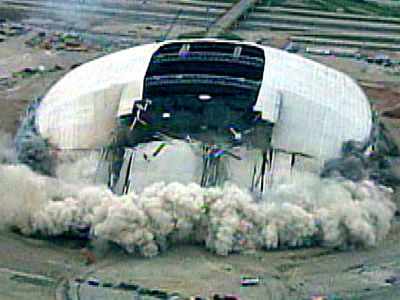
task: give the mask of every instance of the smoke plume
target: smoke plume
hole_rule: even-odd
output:
[[[3,228],[16,227],[24,234],[50,236],[86,233],[95,239],[106,240],[119,245],[129,253],[137,252],[146,257],[154,256],[175,243],[196,243],[203,244],[212,251],[220,255],[257,249],[308,246],[317,244],[333,248],[353,246],[373,246],[380,242],[389,232],[395,208],[391,200],[392,189],[378,185],[364,177],[355,181],[339,176],[321,178],[315,174],[292,174],[288,176],[281,175],[275,180],[276,184],[264,195],[262,201],[256,201],[248,191],[231,185],[212,188],[203,188],[196,184],[166,183],[160,182],[147,187],[139,194],[131,193],[121,196],[114,195],[107,187],[100,185],[83,185],[75,175],[80,173],[73,168],[81,169],[85,164],[83,156],[80,161],[61,166],[57,172],[58,178],[39,175],[22,164],[0,164],[0,204],[1,224]],[[0,144],[2,158],[8,156],[10,149]],[[87,165],[93,165],[93,157],[88,157]],[[3,143],[7,138],[1,137]],[[71,176],[73,180],[65,180]]]
[[[13,149],[13,144],[12,135],[5,132],[3,132],[0,128],[0,164],[3,164],[10,163],[16,160],[15,155]]]

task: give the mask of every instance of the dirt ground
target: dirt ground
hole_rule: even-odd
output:
[[[176,292],[183,296],[194,295],[208,297],[215,293],[234,294],[244,299],[310,299],[314,296],[324,296],[330,299],[398,299],[400,295],[400,258],[399,245],[400,223],[396,221],[391,234],[381,245],[370,249],[356,249],[339,252],[316,247],[307,249],[264,251],[220,257],[206,251],[203,247],[187,246],[175,246],[154,259],[146,259],[127,255],[115,248],[95,248],[93,265],[86,266],[80,243],[76,241],[49,241],[23,237],[16,234],[4,233],[0,236],[0,294],[2,299],[101,299],[132,299],[128,291],[102,287],[107,284],[115,287],[122,283],[138,285],[142,288],[165,291],[170,294]],[[241,276],[260,277],[260,283],[255,286],[242,287],[240,283]],[[100,280],[100,286],[93,286],[76,282],[87,282],[92,279]],[[149,297],[144,299],[158,299]]]
[[[147,296],[138,298],[128,288],[110,288],[122,283],[139,285],[150,290],[159,289],[169,293],[176,292],[184,296],[195,295],[209,297],[214,293],[233,294],[245,299],[311,299],[316,296],[323,296],[332,299],[400,299],[400,219],[396,219],[389,238],[376,247],[369,249],[355,249],[338,252],[317,247],[305,249],[270,251],[218,257],[201,247],[189,246],[175,246],[156,258],[146,259],[127,255],[115,248],[97,247],[93,255],[94,261],[90,266],[85,266],[85,256],[82,249],[85,245],[81,241],[43,240],[23,237],[15,233],[5,232],[0,233],[0,299],[158,299]],[[12,73],[27,68],[39,68],[40,71],[15,80],[7,86],[0,86],[0,129],[15,133],[25,110],[38,97],[42,96],[55,81],[63,76],[75,64],[83,62],[108,52],[100,46],[87,51],[70,51],[27,47],[25,42],[44,30],[47,34],[54,31],[50,24],[55,20],[49,12],[47,23],[27,10],[20,11],[10,6],[11,1],[0,1],[0,18],[20,22],[29,21],[31,31],[17,36],[6,36],[0,44],[0,77],[13,77]],[[400,76],[389,69],[341,58],[315,56],[311,58],[335,67],[360,81],[380,84],[379,88],[370,87],[365,89],[369,96],[375,100],[380,110],[400,100],[397,90],[400,86]],[[118,34],[127,26],[126,21],[117,22],[111,18],[104,22],[103,27],[112,22],[112,30]],[[239,283],[242,276],[256,277],[260,279],[259,285],[244,287]],[[384,119],[396,136],[400,126],[399,120],[394,118]],[[67,32],[70,27],[58,18],[57,31],[63,28]],[[144,32],[138,42],[155,37],[151,32]],[[99,279],[100,286],[85,284],[89,278]],[[59,70],[49,72],[56,65],[61,66]],[[93,21],[92,26],[101,26]],[[183,25],[174,30],[182,30]],[[124,0],[114,1],[123,4]],[[96,11],[91,17],[96,18]]]

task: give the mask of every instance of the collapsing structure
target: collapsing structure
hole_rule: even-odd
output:
[[[349,140],[369,142],[372,128],[372,113],[365,95],[355,82],[344,74],[308,59],[279,50],[251,43],[210,39],[168,41],[135,47],[94,60],[73,70],[52,87],[36,110],[35,125],[37,132],[54,148],[64,153],[88,151],[104,151],[103,159],[110,164],[109,185],[119,194],[133,189],[139,191],[155,182],[162,181],[196,182],[203,186],[222,185],[228,181],[255,192],[263,192],[273,183],[274,175],[282,171],[320,171],[325,161],[340,156],[342,143]]]

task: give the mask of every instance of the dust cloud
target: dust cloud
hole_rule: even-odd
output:
[[[131,193],[121,196],[113,194],[105,185],[88,183],[88,174],[95,174],[94,167],[97,156],[81,157],[77,160],[64,161],[56,171],[58,178],[37,174],[26,166],[7,159],[12,156],[9,140],[3,133],[0,137],[0,157],[3,163],[0,167],[0,216],[2,228],[18,228],[23,234],[45,236],[72,235],[86,232],[92,239],[109,241],[118,245],[129,253],[139,253],[146,257],[152,257],[176,243],[193,243],[205,245],[209,250],[221,255],[258,249],[269,249],[318,245],[334,248],[377,245],[389,233],[396,206],[391,201],[392,192],[390,188],[378,185],[367,179],[353,181],[340,176],[323,178],[315,174],[280,174],[276,184],[264,195],[262,201],[254,199],[251,193],[232,185],[212,188],[203,188],[196,184],[166,183],[160,182],[147,187],[139,194]],[[92,166],[81,181],[78,176],[84,166]]]

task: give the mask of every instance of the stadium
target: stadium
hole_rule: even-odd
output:
[[[257,44],[213,39],[194,39],[190,40],[167,41],[135,47],[96,59],[74,69],[51,88],[37,108],[35,116],[35,129],[47,142],[50,148],[61,153],[85,153],[101,150],[103,159],[110,164],[109,184],[121,193],[135,187],[140,190],[155,180],[197,182],[204,186],[220,185],[228,180],[252,190],[262,191],[272,182],[274,173],[291,170],[319,172],[326,160],[340,156],[343,142],[351,140],[366,142],[370,139],[372,127],[372,112],[365,95],[356,83],[346,75],[323,65],[291,53]],[[183,159],[187,164],[178,163]]]

